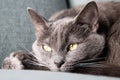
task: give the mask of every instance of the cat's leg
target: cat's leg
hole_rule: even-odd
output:
[[[25,69],[25,67],[23,63],[24,60],[27,59],[31,59],[32,57],[30,54],[22,51],[18,51],[11,53],[9,57],[6,57],[3,61],[2,65],[2,69]]]

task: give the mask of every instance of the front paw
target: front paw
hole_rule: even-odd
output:
[[[18,55],[18,52],[11,53],[9,57],[7,57],[3,60],[3,63],[2,63],[2,69],[24,69],[24,67],[20,58],[22,58],[22,56],[20,57],[20,55]],[[20,53],[19,53],[20,54]],[[17,55],[16,55],[17,54]],[[19,56],[19,57],[18,57]]]

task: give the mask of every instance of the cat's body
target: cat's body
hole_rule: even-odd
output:
[[[114,73],[118,74],[115,76],[120,76],[118,73],[120,70],[119,68],[120,64],[120,52],[120,43],[119,39],[120,33],[120,20],[118,20],[120,17],[120,11],[119,6],[120,8],[120,2],[116,3],[112,2],[108,3],[99,3],[97,8],[97,6],[95,2],[89,2],[85,8],[81,6],[67,10],[62,11],[52,16],[48,21],[39,15],[31,9],[28,9],[28,13],[30,14],[31,18],[32,21],[35,27],[36,40],[33,44],[33,54],[26,55],[24,52],[15,52],[5,59],[3,63],[3,68],[13,69],[24,69],[28,68],[33,69],[39,69],[43,68],[39,66],[43,66],[53,71],[71,71],[76,72],[75,69],[75,65],[79,63],[80,64],[85,63],[85,60],[96,59],[94,58],[103,57],[107,57],[101,65],[105,65],[100,71],[102,72],[98,74],[104,75],[104,73],[102,73],[107,65],[110,65],[106,67],[108,67],[113,70],[113,66],[117,66],[117,72]],[[88,73],[93,73],[90,69],[91,72],[88,72],[89,70],[87,70],[87,74]],[[18,64],[16,65],[15,61],[18,61]],[[97,74],[97,71],[95,69],[94,71],[93,71],[95,75],[95,70]],[[92,70],[96,68],[92,67],[91,66]],[[22,67],[20,68],[19,64]],[[19,67],[15,67],[18,65]],[[101,67],[98,68],[101,69]],[[112,25],[115,24],[114,26]],[[85,72],[84,70],[83,73]],[[110,74],[105,74],[108,75]]]

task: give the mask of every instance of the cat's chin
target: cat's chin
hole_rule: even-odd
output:
[[[73,68],[72,66],[64,65],[62,66],[61,66],[59,71],[64,72],[70,72],[74,69]]]
[[[69,67],[65,68],[67,67],[61,67],[59,71],[62,72],[68,72],[72,71],[72,68],[67,68]]]
[[[56,72],[60,71],[60,69],[56,67],[52,68],[50,68],[49,67],[50,71]]]
[[[62,66],[59,68],[56,67],[55,69],[55,67],[50,69],[50,71],[57,72],[69,72],[74,68],[63,66]]]
[[[72,70],[68,68],[58,68],[56,69],[50,69],[51,71],[56,72],[70,72]]]

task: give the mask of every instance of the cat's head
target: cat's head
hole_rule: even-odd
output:
[[[97,6],[95,2],[89,2],[85,7],[80,13],[73,18],[68,17],[54,21],[49,21],[44,18],[36,13],[36,12],[29,8],[28,11],[28,12],[35,27],[36,40],[33,45],[33,51],[35,55],[39,62],[43,64],[51,70],[54,71],[68,71],[74,68],[75,63],[83,60],[97,57],[101,52],[103,49],[105,42],[104,43],[104,38],[103,36],[98,34],[97,32],[98,26],[99,28],[98,19],[99,15]]]

